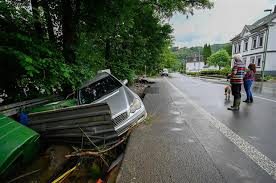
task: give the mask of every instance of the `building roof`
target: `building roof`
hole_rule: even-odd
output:
[[[247,28],[249,32],[254,32],[254,30],[256,30],[258,28],[266,25],[274,19],[276,18],[276,13],[274,10],[274,12],[258,20],[251,25],[245,25],[244,29],[243,30],[246,28],[246,30]],[[233,41],[237,39],[241,38],[242,32],[241,33],[237,35],[233,38],[230,40]]]
[[[251,25],[250,26],[250,31],[254,30],[255,29],[264,25],[266,25],[271,21],[276,18],[276,12],[274,12],[260,19]]]

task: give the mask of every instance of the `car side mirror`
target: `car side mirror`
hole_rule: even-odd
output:
[[[126,79],[121,82],[125,85],[128,83],[128,80]]]

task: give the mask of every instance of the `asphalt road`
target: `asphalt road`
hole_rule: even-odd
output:
[[[131,136],[129,142],[117,182],[217,182],[228,182],[239,183],[258,182],[263,183],[276,182],[276,102],[273,91],[273,88],[257,88],[260,93],[256,93],[254,104],[247,104],[243,103],[239,112],[228,111],[227,107],[231,105],[231,101],[224,101],[224,85],[216,81],[187,77],[180,74],[171,74],[171,77],[156,79],[156,83],[148,89],[144,102],[151,119],[134,131]],[[268,92],[265,90],[272,90],[272,92]]]

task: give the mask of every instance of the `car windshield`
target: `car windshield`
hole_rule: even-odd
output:
[[[81,104],[87,104],[91,103],[104,96],[121,87],[123,85],[113,77],[109,75],[109,76],[106,77],[87,86],[81,89],[79,95]]]

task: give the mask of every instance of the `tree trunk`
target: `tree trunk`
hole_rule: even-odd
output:
[[[34,26],[36,33],[36,34],[39,39],[43,39],[43,32],[42,25],[40,21],[40,17],[38,7],[39,9],[39,4],[37,0],[31,0],[32,12],[33,14]]]
[[[42,3],[42,5],[44,10],[45,18],[46,18],[47,30],[49,38],[50,41],[54,43],[56,43],[56,39],[54,33],[52,19],[50,13],[49,7],[48,0],[43,0]]]
[[[62,27],[63,37],[63,51],[64,57],[67,63],[74,63],[76,59],[75,50],[76,45],[78,37],[77,36],[77,29],[79,22],[80,0],[74,1],[75,6],[73,11],[73,5],[72,1],[68,0],[64,0],[62,1],[63,13]]]

